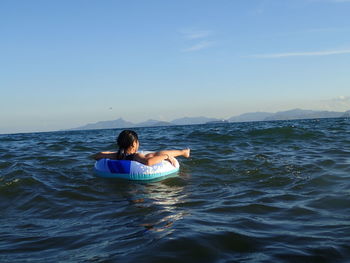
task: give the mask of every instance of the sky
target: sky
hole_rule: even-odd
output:
[[[350,0],[130,0],[126,1],[116,0],[0,0],[0,133],[48,131],[72,128],[95,122],[123,118],[128,121],[137,122],[153,119],[168,121],[178,118],[200,116],[227,118],[248,112],[273,112],[297,108],[319,110],[346,111],[350,109]]]

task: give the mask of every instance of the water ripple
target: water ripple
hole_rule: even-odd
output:
[[[142,183],[98,178],[93,172],[93,161],[88,157],[97,151],[115,149],[114,140],[120,130],[70,131],[47,133],[0,135],[0,258],[0,262],[25,262],[29,261],[50,262],[211,262],[346,262],[350,256],[350,158],[350,121],[346,119],[287,121],[146,128],[136,128],[140,136],[142,150],[191,147],[192,151],[191,159],[180,159],[181,169],[178,176],[148,183]]]

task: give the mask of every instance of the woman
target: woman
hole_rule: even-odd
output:
[[[175,165],[174,157],[181,156],[188,158],[190,155],[190,149],[176,150],[167,150],[151,153],[146,154],[138,153],[139,143],[138,137],[135,131],[129,130],[123,130],[119,135],[117,139],[117,143],[119,148],[118,152],[101,152],[91,156],[96,160],[104,158],[120,160],[131,160],[136,161],[149,166],[159,163],[165,160],[169,161],[172,165],[176,166]]]

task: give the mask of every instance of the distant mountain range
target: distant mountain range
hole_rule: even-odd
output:
[[[166,126],[177,125],[185,125],[218,123],[237,122],[269,121],[280,120],[314,119],[323,118],[331,118],[350,117],[350,110],[345,112],[322,111],[318,111],[297,109],[292,109],[294,110],[282,111],[274,113],[262,112],[245,113],[238,116],[232,117],[226,120],[224,119],[211,118],[200,116],[202,117],[187,117],[176,119],[170,122],[154,120],[152,119],[139,123],[133,123],[125,120],[121,118],[115,120],[107,121],[103,121],[92,123],[79,127],[70,130],[81,130],[98,129],[121,128],[146,127]]]
[[[183,118],[176,119],[170,122],[154,120],[152,119],[139,123],[133,123],[125,120],[121,118],[115,120],[107,121],[103,121],[92,123],[86,125],[71,129],[72,130],[82,130],[97,129],[120,128],[146,127],[167,126],[181,125],[204,124],[213,121],[219,120],[215,118],[199,117],[185,117]]]

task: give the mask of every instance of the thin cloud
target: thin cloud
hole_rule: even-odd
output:
[[[272,58],[277,58],[296,57],[315,56],[326,56],[335,55],[346,54],[350,54],[350,49],[345,49],[341,50],[328,50],[322,51],[302,52],[295,52],[279,53],[265,54],[261,54],[251,55],[250,57],[265,59]]]
[[[202,30],[198,30],[196,31],[192,31],[184,33],[184,37],[187,39],[193,40],[196,39],[201,39],[209,37],[211,33],[210,31]]]
[[[185,30],[181,30],[180,32],[181,34],[183,39],[185,39],[185,45],[188,46],[180,51],[185,52],[193,52],[198,51],[212,47],[214,45],[214,41],[210,40],[210,38],[212,34],[212,32],[208,30],[201,30],[187,29]]]
[[[190,52],[202,50],[210,47],[213,46],[214,42],[210,41],[202,41],[188,48],[181,50],[184,52]]]

